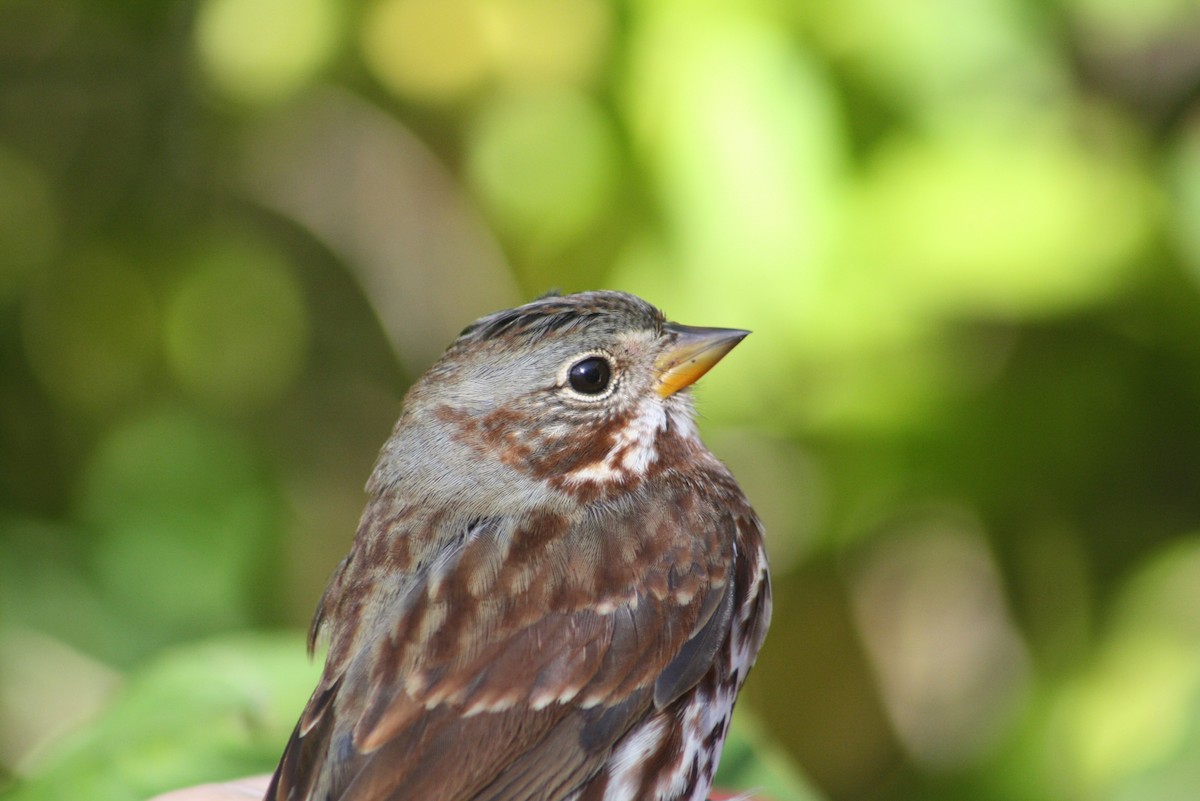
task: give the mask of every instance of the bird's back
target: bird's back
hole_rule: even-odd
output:
[[[572,522],[558,515],[459,521],[451,514],[413,515],[411,526],[439,528],[436,534],[412,529],[405,536],[445,542],[436,554],[394,543],[394,550],[420,553],[399,571],[396,552],[383,559],[371,531],[361,532],[356,546],[333,581],[323,609],[334,632],[326,671],[282,759],[268,798],[452,801],[678,800],[702,798],[711,780],[734,700],[759,647],[769,616],[769,592],[759,524],[740,492],[715,461],[712,497],[697,497],[692,480],[670,473],[651,483],[631,502]],[[395,526],[399,509],[378,498],[362,526]]]

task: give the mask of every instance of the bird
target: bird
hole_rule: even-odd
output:
[[[771,594],[762,524],[731,473],[700,441],[689,387],[750,333],[740,329],[692,327],[669,322],[658,308],[629,293],[605,290],[540,298],[481,318],[464,329],[439,360],[411,387],[367,484],[369,498],[349,553],[334,570],[309,630],[309,655],[328,641],[324,670],[271,778],[265,801],[703,801],[707,798],[737,696],[765,638],[771,615]]]

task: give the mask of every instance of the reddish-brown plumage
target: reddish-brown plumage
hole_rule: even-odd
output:
[[[759,524],[736,483],[696,437],[686,395],[657,392],[660,359],[681,335],[646,303],[618,292],[545,299],[485,318],[469,328],[407,396],[405,412],[381,456],[353,548],[333,576],[314,621],[313,636],[325,629],[331,638],[324,674],[277,769],[267,798],[378,801],[700,801],[711,781],[735,696],[761,643],[769,617],[769,586]],[[573,388],[569,368],[583,358],[604,358],[612,369],[612,386]]]

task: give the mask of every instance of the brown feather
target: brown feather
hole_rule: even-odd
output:
[[[275,801],[554,801],[599,799],[610,786],[649,800],[662,775],[687,787],[707,787],[728,722],[728,710],[765,631],[770,602],[759,524],[733,479],[696,438],[684,394],[660,400],[650,387],[654,350],[666,335],[661,314],[640,300],[614,292],[547,299],[476,322],[409,393],[404,412],[367,488],[372,492],[351,552],[336,570],[313,621],[310,644],[325,630],[331,635],[324,673],[279,763],[267,798]],[[546,348],[548,353],[577,354],[585,332],[642,364],[642,375],[626,364],[624,401],[567,407],[553,376],[499,402],[470,384],[457,396],[446,387],[503,375],[490,364],[517,348]],[[701,734],[680,729],[692,699],[719,699],[723,713],[692,715]],[[696,745],[704,736],[710,755],[683,763],[686,736]],[[529,370],[527,362],[509,362],[513,370]]]
[[[577,777],[602,760],[615,741],[653,703],[649,689],[668,676],[658,694],[661,707],[701,677],[719,641],[721,623],[728,620],[728,588],[733,587],[731,559],[718,542],[730,539],[732,532],[714,530],[712,521],[726,518],[707,503],[658,504],[651,510],[640,504],[618,517],[605,518],[602,530],[585,520],[572,526],[542,516],[529,520],[509,532],[513,543],[501,571],[528,567],[545,600],[562,608],[535,607],[532,623],[520,597],[501,607],[500,626],[468,610],[480,602],[466,591],[471,571],[481,569],[481,554],[495,545],[476,539],[435,586],[428,581],[384,636],[359,631],[358,655],[350,658],[341,677],[325,677],[331,688],[313,698],[304,717],[312,729],[280,764],[282,778],[311,771],[320,759],[329,762],[330,719],[341,720],[339,734],[348,736],[362,764],[344,788],[330,786],[331,798],[387,799],[400,784],[415,793],[427,775],[459,774],[463,780],[407,797],[431,800],[477,798],[449,792],[467,792],[473,778],[503,776],[508,768],[530,771],[542,750],[557,754],[566,731],[578,733],[614,705],[631,696],[641,697],[642,708],[621,707],[622,713],[587,749],[565,749],[558,758],[566,760],[557,770],[565,777]],[[562,557],[575,546],[598,545],[604,570],[581,575],[561,574],[552,553]],[[660,518],[678,540],[641,549],[630,561],[616,553],[624,537],[636,537],[649,524],[661,538]],[[420,639],[413,622],[439,598],[458,610],[455,618]],[[582,703],[599,705],[592,711],[546,699],[575,688]],[[430,677],[414,696],[404,690],[403,679],[416,673]],[[688,491],[686,485],[653,487],[655,498]],[[712,547],[694,547],[695,534],[706,531]],[[346,570],[371,573],[371,567],[351,559]],[[612,612],[601,614],[594,609],[605,598],[612,599]],[[350,573],[341,581],[355,587],[364,577]],[[488,536],[505,536],[502,526],[492,526]],[[473,755],[468,765],[460,764],[468,745]],[[459,744],[443,752],[437,744]],[[468,713],[480,707],[498,711]]]

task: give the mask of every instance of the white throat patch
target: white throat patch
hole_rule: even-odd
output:
[[[622,479],[631,474],[636,475],[644,473],[658,458],[656,445],[658,433],[668,427],[668,412],[664,405],[655,398],[643,401],[636,417],[618,433],[612,447],[603,459],[569,472],[564,478],[568,484],[603,483]],[[675,424],[679,418],[673,416],[671,422]]]

